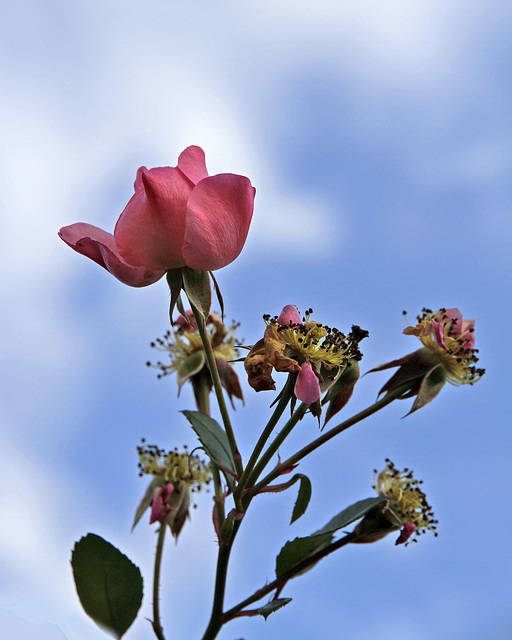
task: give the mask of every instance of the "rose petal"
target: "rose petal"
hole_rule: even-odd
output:
[[[62,228],[58,233],[60,238],[73,249],[84,256],[88,257],[107,270],[124,284],[135,287],[141,287],[151,285],[164,275],[164,271],[153,271],[143,267],[134,267],[126,263],[119,254],[113,235],[95,226],[84,223],[77,223]]]
[[[191,194],[188,201],[186,227],[183,248],[183,254],[187,266],[193,269],[211,271],[222,268],[232,262],[240,253],[243,247],[248,233],[253,211],[255,190],[247,177],[231,174],[220,174],[205,178],[196,185]]]
[[[308,404],[311,404],[317,401],[320,397],[320,386],[319,381],[310,363],[307,360],[302,366],[301,370],[298,374],[294,390],[295,396],[300,400]]]
[[[136,266],[143,266],[153,270],[167,270],[186,266],[182,251],[188,198],[193,188],[190,182],[178,168],[166,167],[149,169],[141,167],[136,182],[138,189],[121,214],[114,231],[115,242],[120,254],[127,263]]]
[[[202,148],[195,146],[189,146],[180,155],[178,159],[178,167],[191,182],[195,185],[204,178],[208,177],[205,161],[205,154]]]

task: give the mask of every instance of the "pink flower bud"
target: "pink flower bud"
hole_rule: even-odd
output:
[[[179,328],[187,332],[193,332],[197,331],[197,326],[192,310],[186,310],[186,317],[180,314],[177,319],[176,322]]]
[[[307,361],[302,364],[301,369],[297,376],[294,392],[297,398],[303,402],[310,404],[314,403],[319,399],[321,394],[319,381],[310,362]]]
[[[150,525],[167,517],[171,510],[171,506],[166,505],[174,489],[173,484],[169,483],[158,487],[155,490],[151,507]]]
[[[301,324],[302,320],[297,309],[294,305],[286,305],[283,309],[277,320],[277,323],[282,326],[288,326],[291,324]]]

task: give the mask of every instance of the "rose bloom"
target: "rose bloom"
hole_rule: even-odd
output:
[[[208,175],[204,152],[200,147],[190,146],[180,154],[177,167],[139,168],[134,185],[135,192],[117,221],[113,235],[90,224],[78,223],[62,228],[58,235],[74,250],[92,259],[125,284],[138,287],[150,285],[162,277],[166,271],[183,267],[204,271],[217,270],[231,263],[240,253],[246,240],[253,212],[255,190],[247,177],[233,174]]]

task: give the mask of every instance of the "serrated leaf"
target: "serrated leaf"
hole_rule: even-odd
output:
[[[276,575],[278,579],[287,572],[293,569],[316,553],[329,545],[333,538],[332,534],[325,534],[321,535],[317,535],[301,538],[296,538],[292,541],[287,542],[281,550],[276,559]],[[300,573],[304,573],[315,565],[312,565]]]
[[[281,598],[273,600],[266,605],[258,609],[258,613],[263,616],[266,620],[270,614],[285,606],[293,600],[290,598]]]
[[[296,503],[295,503],[290,524],[292,524],[304,514],[310,501],[312,490],[311,482],[308,477],[302,474],[296,474],[300,479],[300,485]]]
[[[335,516],[322,528],[313,534],[314,536],[328,533],[331,534],[361,518],[369,511],[379,504],[387,500],[387,498],[379,496],[361,500],[343,510]]]
[[[119,639],[123,636],[134,620],[141,605],[143,590],[143,583],[140,571],[130,560],[115,547],[99,536],[89,533],[74,545],[71,562],[76,588],[81,603],[85,611],[99,626]]]
[[[132,531],[138,523],[146,510],[152,503],[155,489],[159,486],[164,484],[165,480],[163,476],[155,476],[150,483],[141,501],[138,506],[135,514],[134,521],[132,527]]]
[[[189,421],[192,427],[209,456],[215,461],[234,472],[235,465],[226,434],[219,424],[214,419],[207,415],[196,411],[186,410],[182,412]],[[229,489],[233,490],[233,476],[225,471],[220,467],[225,477]]]

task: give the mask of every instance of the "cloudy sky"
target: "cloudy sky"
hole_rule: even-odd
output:
[[[416,339],[402,335],[404,309],[412,320],[422,308],[457,307],[476,322],[476,345],[487,374],[475,387],[446,387],[431,405],[402,421],[410,406],[401,401],[344,434],[299,467],[314,482],[311,508],[291,529],[288,525],[295,494],[260,498],[236,542],[226,598],[229,607],[273,578],[275,556],[286,540],[315,530],[348,504],[371,495],[372,470],[388,458],[417,472],[440,521],[440,537],[426,536],[416,545],[395,548],[393,539],[343,550],[288,586],[284,594],[295,601],[267,621],[242,619],[224,628],[219,638],[282,638],[454,640],[503,640],[512,634],[509,485],[511,462],[508,318],[511,314],[512,7],[501,1],[347,0],[228,2],[18,0],[2,10],[0,47],[2,182],[0,196],[2,331],[1,405],[0,630],[8,639],[94,640],[105,636],[80,610],[69,567],[70,548],[88,531],[104,536],[135,560],[148,580],[142,614],[125,637],[130,640],[150,638],[151,597],[149,591],[155,532],[144,523],[130,534],[133,512],[146,486],[137,476],[135,448],[142,436],[166,448],[196,443],[179,411],[193,406],[186,389],[178,400],[172,379],[158,380],[143,364],[153,357],[148,343],[168,329],[168,295],[164,281],[140,290],[125,287],[98,266],[71,251],[56,237],[59,227],[82,220],[110,230],[131,195],[137,167],[174,165],[181,150],[194,143],[204,148],[210,173],[231,172],[249,176],[257,190],[254,220],[244,252],[236,262],[218,273],[229,317],[241,321],[240,334],[250,345],[262,336],[264,313],[277,314],[286,303],[315,309],[315,319],[344,330],[357,323],[371,333],[363,348],[363,371],[417,349]],[[178,542],[166,547],[162,612],[169,638],[200,638],[209,613],[216,549],[210,522],[211,495],[204,494]],[[234,417],[242,452],[250,452],[274,395],[255,394],[245,385],[246,404]],[[363,377],[346,412],[347,416],[373,402],[386,374]],[[317,435],[317,426],[310,416],[302,422],[286,455]]]

